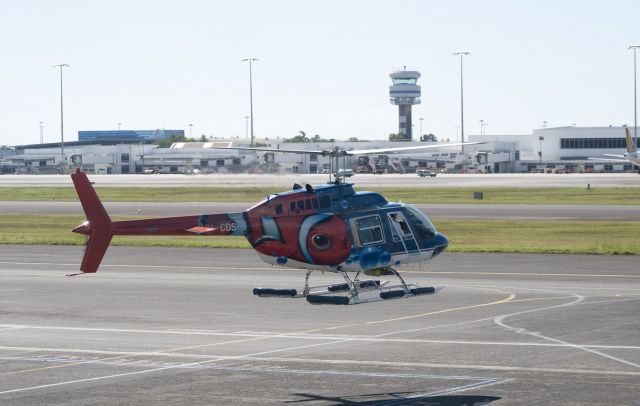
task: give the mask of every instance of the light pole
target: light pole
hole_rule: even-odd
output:
[[[250,146],[253,147],[254,141],[253,115],[252,91],[252,62],[257,61],[259,60],[256,58],[246,58],[241,60],[243,61],[241,62],[249,62],[249,73],[250,95],[250,113],[251,135],[251,141]]]
[[[422,140],[423,134],[423,128],[422,126],[423,122],[423,118],[421,117],[419,118],[420,126],[420,140]]]
[[[120,122],[118,122],[118,131],[121,131],[121,127],[122,123]]]
[[[547,126],[547,122],[546,120],[542,122],[542,128],[546,128]]]
[[[53,65],[54,69],[56,67],[60,68],[60,110],[61,142],[61,153],[65,167],[66,167],[66,158],[64,152],[64,136],[63,103],[63,68],[70,66],[67,64],[56,64],[58,65]]]
[[[634,64],[634,142],[637,146],[638,141],[637,140],[637,86],[636,63],[636,49],[640,48],[640,45],[632,45],[627,48],[633,50]]]
[[[460,87],[461,119],[461,123],[460,127],[461,133],[461,142],[464,143],[464,102],[463,79],[463,57],[466,55],[470,55],[470,52],[466,51],[459,51],[452,54],[460,57]],[[464,144],[461,148],[462,154],[464,154]]]
[[[43,144],[43,134],[44,122],[40,121],[39,123],[40,131],[40,144]]]
[[[481,135],[486,135],[486,128],[488,125],[489,124],[483,121],[485,120],[481,120]]]
[[[191,140],[192,136],[192,129],[194,124],[193,123],[189,123],[191,124],[188,124],[189,130],[189,137]]]

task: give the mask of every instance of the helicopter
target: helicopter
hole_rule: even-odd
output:
[[[443,287],[424,287],[405,281],[396,268],[402,265],[430,260],[445,251],[449,243],[447,237],[439,233],[425,214],[410,204],[391,202],[377,192],[356,192],[353,183],[349,183],[339,176],[323,185],[294,184],[291,190],[270,195],[244,212],[223,213],[135,220],[112,221],[85,173],[77,168],[71,177],[87,220],[71,231],[87,236],[87,244],[79,272],[68,276],[96,272],[114,235],[183,235],[206,236],[244,236],[263,261],[272,265],[307,270],[303,289],[253,288],[253,294],[261,297],[305,298],[310,304],[349,305],[437,293]],[[346,151],[338,148],[320,151],[233,147],[229,149],[311,154],[315,153],[335,158],[337,168],[339,158],[349,155],[416,150],[446,146],[468,145],[478,143],[457,143],[412,147]],[[344,283],[310,286],[310,276],[315,271],[336,273],[342,276]],[[397,282],[370,278],[393,275]]]

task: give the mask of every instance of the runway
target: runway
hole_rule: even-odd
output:
[[[352,182],[361,190],[367,187],[397,187],[444,188],[511,187],[516,188],[529,187],[585,187],[640,187],[640,175],[633,173],[611,174],[439,174],[434,178],[422,178],[414,174],[387,174],[381,175],[359,174],[347,179]],[[151,187],[198,187],[205,186],[230,187],[247,186],[251,187],[266,186],[289,188],[296,182],[300,184],[320,184],[328,182],[328,175],[314,174],[206,174],[202,175],[162,174],[147,175],[137,174],[121,175],[90,175],[90,179],[98,186]],[[69,175],[1,175],[0,186],[73,186]]]
[[[490,404],[503,405],[541,404],[550,405],[632,405],[640,403],[640,324],[637,313],[640,296],[640,273],[635,256],[598,256],[461,254],[446,253],[426,265],[406,268],[405,277],[424,286],[445,285],[445,289],[434,295],[353,306],[312,306],[301,300],[257,298],[250,293],[253,286],[302,287],[304,272],[266,266],[249,250],[231,250],[111,247],[98,274],[67,278],[63,274],[77,270],[83,247],[0,246],[0,404],[92,405],[97,404],[183,404],[454,405]],[[318,283],[338,281],[335,275],[312,275]]]
[[[596,220],[619,221],[637,221],[640,217],[640,205],[608,205],[604,206],[596,205],[521,205],[499,204],[416,204],[417,207],[433,219],[491,219],[514,220]],[[219,202],[201,203],[187,202],[173,203],[131,202],[105,202],[104,204],[110,216],[135,216],[158,217],[191,215],[230,212],[241,212],[251,207],[254,203],[229,202],[223,203]],[[79,202],[46,202],[42,201],[30,202],[22,202],[0,201],[0,213],[7,215],[32,215],[43,214],[82,215],[83,211]]]

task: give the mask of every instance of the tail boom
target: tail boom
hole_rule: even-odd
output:
[[[86,235],[88,240],[83,259],[80,269],[81,273],[95,273],[99,266],[114,235],[210,235],[227,236],[236,235],[245,236],[247,231],[247,223],[243,213],[228,213],[148,219],[116,221],[112,222],[89,180],[86,174],[77,169],[71,176],[77,193],[86,216],[87,220],[71,231]]]

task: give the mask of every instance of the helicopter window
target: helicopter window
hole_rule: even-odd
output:
[[[330,207],[330,197],[327,195],[322,195],[324,196],[320,196],[319,200],[320,206],[320,208],[326,208]]]
[[[304,206],[304,200],[301,200],[297,201],[297,206],[299,210],[303,210],[305,209]]]
[[[310,210],[312,206],[311,201],[311,199],[306,199],[305,202],[305,209]]]
[[[319,208],[318,199],[315,198],[313,199],[312,200],[313,209],[317,209]]]
[[[275,213],[278,214],[282,214],[283,210],[283,208],[282,204],[277,204],[279,205],[276,205],[275,209]]]
[[[407,207],[407,211],[406,213],[409,220],[414,226],[418,235],[419,239],[424,240],[431,239],[436,235],[436,231],[434,226],[425,214],[418,210],[412,207]]]
[[[389,214],[391,228],[394,240],[398,241],[400,238],[404,238],[408,237],[412,238],[412,233],[410,228],[404,216],[401,212],[394,212]]]
[[[358,231],[358,235],[361,245],[368,245],[384,241],[384,237],[383,235],[382,228],[379,216],[375,216],[367,217],[356,220],[356,226]]]

